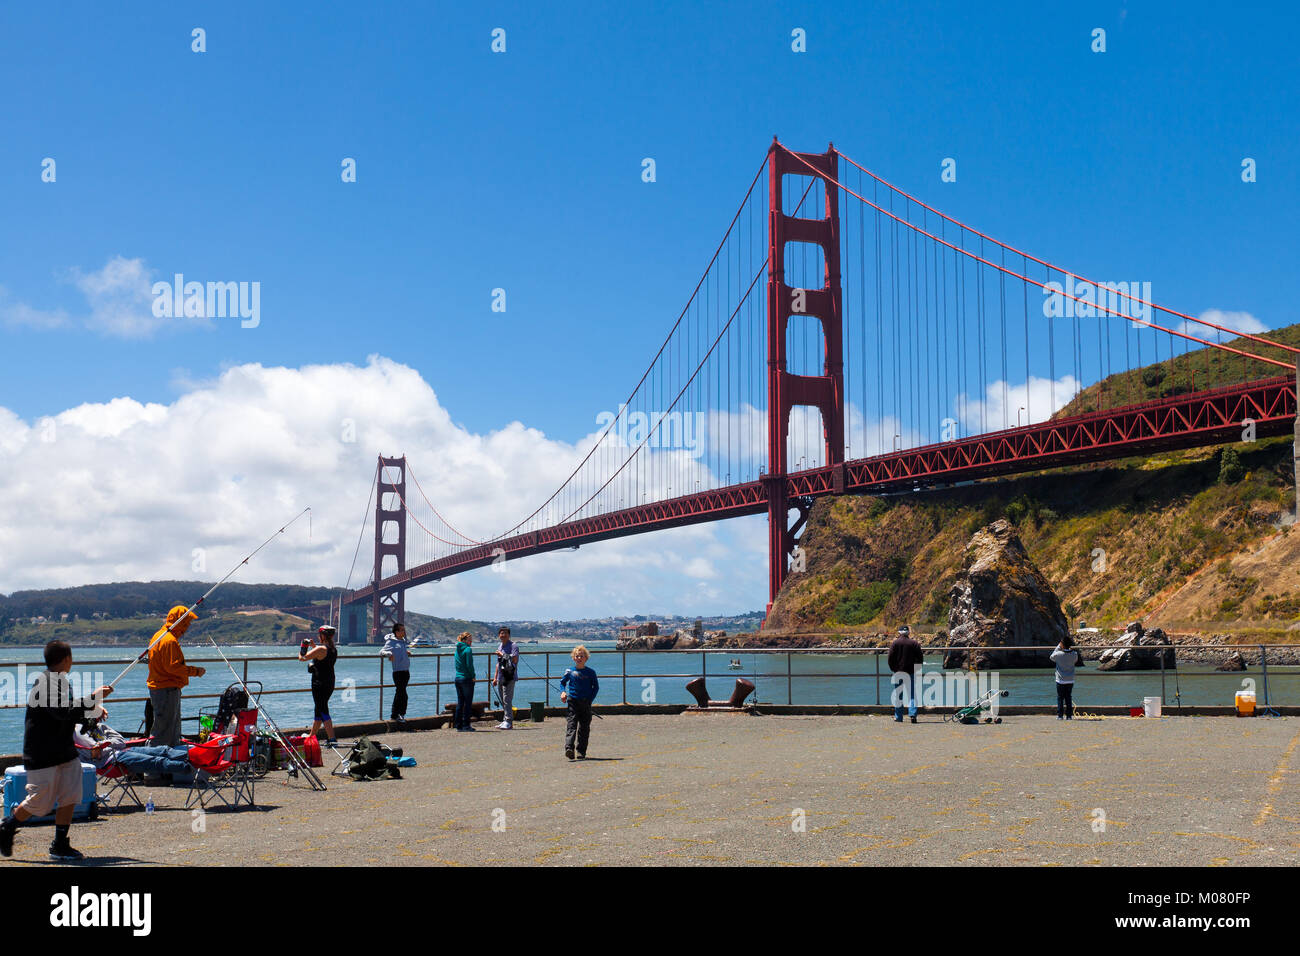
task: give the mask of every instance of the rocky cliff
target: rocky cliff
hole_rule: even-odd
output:
[[[802,632],[890,631],[901,621],[934,631],[946,628],[950,593],[962,566],[967,543],[976,531],[1003,517],[1013,525],[1027,555],[1058,594],[1070,623],[1120,629],[1135,618],[1173,633],[1235,634],[1241,640],[1288,640],[1300,636],[1300,534],[1290,525],[1294,472],[1290,439],[1273,439],[1215,449],[1200,449],[889,498],[851,497],[818,499],[802,539],[804,571],[791,573],[770,614],[766,630]]]
[[[949,645],[970,650],[951,650],[945,655],[944,667],[962,667],[972,663],[980,669],[1017,667],[1050,666],[1047,654],[1069,633],[1068,624],[1052,587],[1030,558],[1010,521],[1000,519],[976,532],[964,551],[961,568],[950,591]],[[1031,645],[1046,647],[1045,653],[1024,649]]]

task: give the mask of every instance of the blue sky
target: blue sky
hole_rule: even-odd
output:
[[[1244,310],[1271,328],[1297,321],[1292,287],[1300,193],[1295,175],[1299,110],[1293,20],[1275,8],[1200,4],[826,4],[482,5],[235,4],[73,4],[0,8],[0,221],[0,404],[24,422],[120,397],[166,405],[234,365],[364,364],[374,352],[418,370],[454,422],[484,434],[516,421],[568,443],[590,432],[599,411],[616,407],[680,310],[774,133],[793,148],[821,152],[829,141],[897,185],[982,230],[1087,275],[1151,280],[1159,302],[1185,311]],[[259,328],[166,329],[140,338],[87,329],[86,281],[116,257],[139,261],[156,276],[261,282]],[[735,608],[761,605],[764,577],[758,567],[737,576]],[[12,320],[20,314],[65,318],[52,329]],[[942,158],[958,159],[958,182],[940,183]],[[357,183],[340,182],[342,158],[357,159]],[[1241,182],[1242,158],[1257,160],[1258,182]],[[191,28],[206,29],[207,52],[191,52]],[[491,312],[491,289],[506,289],[507,312]],[[56,159],[57,182],[41,182],[42,158]],[[641,182],[642,158],[656,159],[657,182]],[[792,29],[807,31],[807,53],[791,52]],[[1093,28],[1107,31],[1106,53],[1090,51]],[[506,53],[489,50],[495,27],[506,29]]]

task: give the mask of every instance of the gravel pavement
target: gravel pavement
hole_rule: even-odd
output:
[[[610,717],[593,722],[590,759],[571,763],[562,756],[563,720],[519,723],[510,733],[482,724],[474,735],[442,730],[381,736],[419,761],[401,780],[362,783],[327,776],[328,793],[315,793],[275,771],[258,783],[256,809],[191,815],[181,788],[151,790],[158,812],[117,812],[72,829],[73,842],[98,865],[605,864],[743,865],[747,864],[1098,865],[1295,865],[1300,862],[1300,719],[1204,718],[1058,720],[1040,716],[1007,717],[1001,725],[960,726],[924,714],[916,726],[882,717],[811,717],[690,714]],[[20,829],[14,858],[0,865],[45,861],[50,827]]]

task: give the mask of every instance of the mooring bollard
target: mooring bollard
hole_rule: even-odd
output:
[[[755,691],[755,684],[750,680],[743,678],[738,678],[732,694],[728,701],[714,701],[709,699],[704,677],[698,677],[686,683],[686,690],[696,699],[699,709],[721,708],[730,709],[741,709],[746,698]]]

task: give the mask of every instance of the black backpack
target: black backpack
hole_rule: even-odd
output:
[[[514,680],[516,675],[516,665],[511,655],[499,655],[499,678],[502,684],[508,683]]]
[[[241,686],[232,684],[222,694],[219,700],[217,713],[214,724],[213,732],[219,734],[225,733],[228,725],[237,713],[248,708],[249,702],[249,695]]]
[[[363,736],[353,746],[347,756],[348,772],[355,780],[375,780],[387,773],[390,778],[400,779],[400,773],[397,766],[397,759],[402,753]]]

